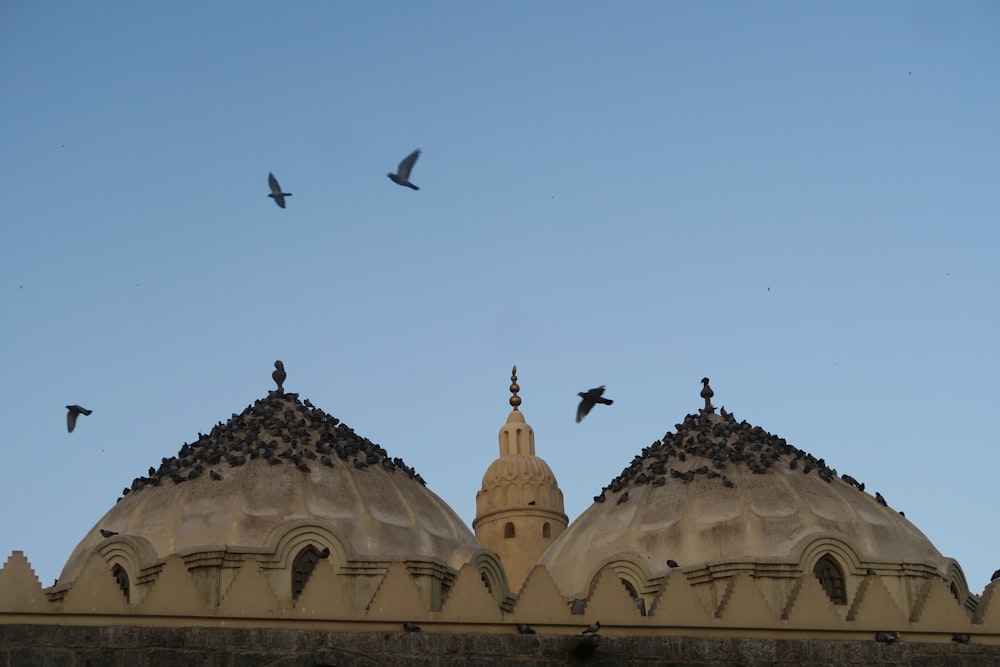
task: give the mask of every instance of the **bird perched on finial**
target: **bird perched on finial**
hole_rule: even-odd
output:
[[[77,418],[80,414],[87,416],[93,412],[78,405],[70,405],[66,407],[68,411],[67,416],[67,424],[68,432],[73,432],[76,424]]]
[[[715,395],[709,384],[709,378],[705,377],[701,380],[703,388],[699,395],[705,400],[705,406],[701,413],[705,414],[714,414],[714,407],[711,402],[711,398]]]
[[[268,181],[271,192],[268,197],[272,198],[279,207],[283,209],[285,208],[285,203],[284,198],[292,195],[292,193],[283,192],[277,180],[272,173],[269,173]]]
[[[586,392],[579,392],[577,396],[581,397],[581,401],[578,407],[576,418],[577,423],[581,422],[584,417],[588,414],[595,404],[600,403],[606,405],[613,405],[613,400],[602,397],[606,387],[604,385],[589,390]]]
[[[399,163],[396,174],[390,173],[386,175],[395,183],[402,186],[408,187],[414,190],[419,190],[419,187],[409,181],[411,171],[421,152],[421,149],[416,149]]]
[[[274,364],[276,370],[272,372],[272,378],[277,385],[277,391],[280,395],[284,393],[283,384],[287,376],[282,361],[276,360]]]

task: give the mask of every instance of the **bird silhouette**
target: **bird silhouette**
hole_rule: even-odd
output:
[[[965,633],[957,633],[952,635],[952,641],[964,644],[969,642],[971,638],[969,634]]]
[[[76,425],[77,417],[81,414],[85,416],[89,415],[93,412],[78,405],[69,405],[65,407],[68,409],[67,418],[67,424],[68,432],[73,432]]]
[[[667,566],[671,568],[676,568],[678,567],[678,563],[674,560],[669,558],[666,562]]]
[[[527,624],[522,623],[517,626],[519,634],[536,634],[536,631],[532,627]]]
[[[602,386],[588,390],[587,392],[579,392],[578,396],[582,398],[577,410],[576,421],[578,424],[588,414],[595,404],[599,403],[607,405],[613,405],[613,400],[602,397],[606,386]]]
[[[330,547],[324,547],[320,553],[320,558],[322,559],[326,559],[330,557],[331,552],[329,548]]]
[[[274,364],[276,370],[272,372],[272,378],[277,385],[277,389],[278,393],[283,393],[283,383],[287,376],[282,361],[276,360]]]
[[[282,192],[281,188],[277,180],[272,173],[269,173],[268,181],[271,192],[268,197],[272,198],[279,207],[283,209],[285,208],[285,202],[284,198],[292,196],[292,193]]]
[[[998,579],[1000,579],[1000,569],[997,569],[992,575],[990,581],[992,582]]]
[[[414,623],[410,622],[404,622],[403,627],[406,632],[420,632],[421,628]]]
[[[884,632],[877,632],[875,635],[875,640],[882,643],[890,644],[900,640],[900,633],[896,631],[888,633]]]
[[[600,631],[601,625],[599,621],[595,621],[594,623],[590,625],[581,632],[581,635],[588,635],[595,636]]]
[[[399,163],[396,174],[390,173],[386,175],[395,183],[402,186],[408,187],[414,190],[419,190],[419,187],[409,181],[411,171],[422,150],[418,149],[410,154]]]
[[[114,537],[112,536],[118,535],[118,532],[112,531],[111,530],[101,529],[100,532],[102,536],[102,537],[107,538]]]

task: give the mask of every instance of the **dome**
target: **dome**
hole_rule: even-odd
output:
[[[782,564],[797,565],[800,573],[825,551],[835,551],[846,566],[864,573],[867,568],[891,564],[896,571],[919,572],[922,577],[956,570],[957,564],[943,557],[920,530],[883,500],[864,491],[864,485],[848,475],[841,476],[824,461],[788,444],[785,440],[724,413],[721,417],[707,410],[687,417],[677,428],[641,451],[541,558],[565,594],[584,596],[598,570],[612,562],[626,560],[642,568],[649,581],[669,573],[668,559],[705,580],[746,567],[780,569]]]
[[[104,515],[78,545],[65,565],[59,581],[74,581],[90,554],[106,540],[101,531],[113,531],[143,546],[146,560],[162,559],[169,555],[224,550],[272,554],[289,531],[307,526],[338,539],[345,558],[436,559],[457,570],[481,548],[469,528],[445,502],[425,487],[423,478],[402,461],[306,401],[300,402],[297,395],[278,391],[256,403],[191,444],[182,446],[177,456],[163,459],[159,466],[133,481],[117,504]]]

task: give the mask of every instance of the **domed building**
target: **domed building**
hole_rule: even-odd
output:
[[[852,619],[852,605],[876,577],[902,609],[915,611],[931,585],[943,580],[953,598],[971,614],[977,607],[958,562],[942,556],[921,531],[877,494],[866,493],[864,484],[777,436],[726,413],[719,415],[706,397],[706,406],[637,454],[541,559],[563,591],[577,598],[586,597],[600,571],[612,567],[631,596],[644,605],[656,597],[666,577],[676,569],[682,571],[708,610],[722,614],[728,593],[741,573],[752,579],[775,614],[786,619],[804,578],[819,582],[840,619]]]
[[[595,657],[606,664],[698,664],[702,665],[841,664],[1000,664],[1000,580],[978,595],[970,592],[958,563],[941,555],[917,527],[853,477],[778,437],[712,406],[708,379],[703,380],[704,407],[639,452],[568,527],[562,494],[551,467],[535,453],[534,431],[520,412],[516,368],[511,375],[511,410],[499,433],[499,456],[484,473],[472,532],[411,466],[282,386],[286,375],[279,361],[274,376],[278,388],[139,476],[74,549],[55,587],[43,588],[22,553],[14,552],[0,570],[0,665],[240,664],[244,665],[417,664],[572,664]]]

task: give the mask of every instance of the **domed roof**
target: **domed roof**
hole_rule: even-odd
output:
[[[423,478],[405,463],[308,402],[300,402],[297,395],[278,390],[191,443],[182,446],[177,456],[165,459],[146,476],[136,478],[116,505],[99,521],[74,550],[59,579],[72,582],[102,540],[101,529],[146,539],[159,559],[171,554],[226,548],[255,551],[272,548],[289,525],[315,524],[328,530],[342,540],[350,557],[409,558],[437,558],[458,570],[480,546],[469,528],[445,502],[425,487]]]
[[[920,563],[943,573],[950,563],[916,527],[848,475],[841,476],[824,461],[788,444],[785,440],[724,413],[720,416],[706,410],[675,425],[676,430],[644,448],[541,558],[565,594],[582,595],[601,566],[624,556],[643,564],[651,578],[667,574],[666,560],[673,560],[686,569],[729,563],[799,563],[810,544],[822,539],[845,543],[864,562]]]

